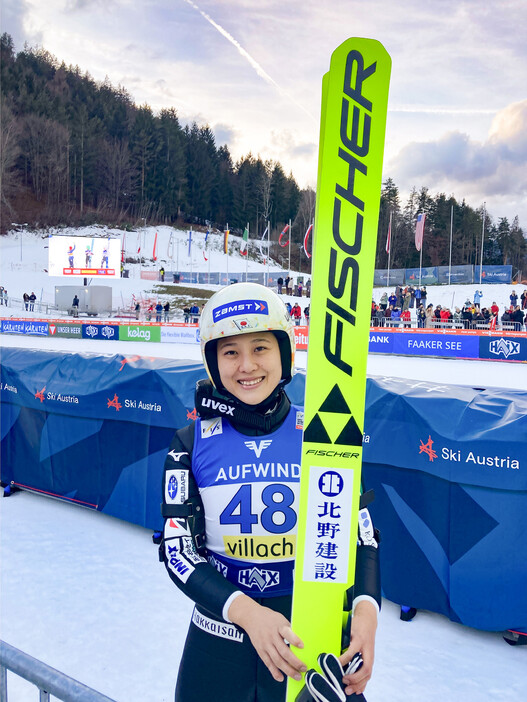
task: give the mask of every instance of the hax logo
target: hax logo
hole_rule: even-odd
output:
[[[247,447],[255,452],[256,458],[260,458],[263,450],[267,448],[272,444],[272,440],[262,440],[258,442],[252,440],[244,442]]]
[[[520,353],[520,342],[509,339],[500,338],[500,339],[492,341],[489,345],[489,351],[496,355],[503,354],[504,358],[507,358],[511,355],[516,355]]]
[[[122,406],[122,404],[118,401],[119,399],[117,395],[118,394],[114,394],[114,398],[111,400],[107,398],[107,403],[108,401],[107,408],[114,407],[118,412]]]
[[[429,461],[433,462],[436,457],[437,459],[437,454],[432,447],[434,442],[429,434],[428,442],[425,444],[421,439],[420,441],[419,454],[424,453],[429,456]]]

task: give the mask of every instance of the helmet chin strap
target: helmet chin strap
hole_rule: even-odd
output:
[[[208,419],[219,416],[226,417],[234,423],[242,426],[267,432],[271,431],[286,416],[289,409],[290,403],[283,389],[284,383],[279,383],[273,391],[263,402],[256,405],[249,405],[236,398],[226,390],[220,393],[213,385],[210,380],[201,380],[196,383],[195,402],[197,412],[202,419]]]

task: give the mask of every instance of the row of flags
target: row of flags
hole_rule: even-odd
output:
[[[248,255],[249,223],[244,230],[240,247],[240,254],[244,256]],[[289,237],[284,243],[283,239],[291,229],[288,223],[280,233],[278,242],[281,247],[289,246],[290,241]],[[304,236],[303,245],[304,252],[307,257],[311,259],[311,255],[308,250],[308,240],[313,228],[313,224],[310,224]],[[228,243],[230,231],[228,228],[223,231],[224,237],[224,243],[223,248],[226,255],[228,252]],[[260,252],[265,259],[265,255],[262,249],[262,243],[268,234],[269,224],[265,229],[259,241]],[[189,229],[188,236],[188,256],[191,257],[193,231]],[[152,258],[157,261],[157,243],[158,233],[155,233]],[[137,253],[141,253],[141,234],[139,231],[137,242]],[[211,230],[207,228],[204,241],[206,245]],[[168,246],[168,250],[173,249],[173,240],[171,234]],[[122,255],[123,262],[125,249],[123,242]],[[204,248],[203,253],[206,262],[208,259]]]
[[[415,233],[415,246],[417,251],[421,251],[422,245],[423,244],[424,230],[426,218],[426,213],[420,213],[417,217]],[[389,254],[391,250],[392,219],[392,216],[390,212],[390,218],[389,223],[386,243],[385,250]]]

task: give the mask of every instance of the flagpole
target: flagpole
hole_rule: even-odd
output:
[[[483,253],[484,245],[485,220],[486,214],[486,202],[484,202],[483,207],[483,211],[482,234],[481,248],[480,263],[480,268],[479,283],[481,286],[482,278]]]
[[[268,288],[269,284],[269,273],[270,251],[270,222],[271,221],[267,220],[267,237],[268,241],[267,254],[267,276],[266,285]]]
[[[391,250],[392,227],[392,210],[390,210],[389,228],[388,249],[388,265],[387,282],[387,286],[388,288],[390,284],[389,282],[390,272]]]
[[[248,281],[248,251],[249,231],[249,222],[247,222],[247,238],[245,255],[246,259],[246,263],[245,280],[246,284]]]
[[[288,257],[288,272],[290,276],[291,274],[291,219],[289,219],[289,236]]]
[[[192,264],[192,229],[190,229],[189,234],[189,246],[190,266],[190,281],[192,284],[192,273],[193,269]]]
[[[449,286],[451,283],[451,274],[452,254],[452,250],[453,228],[453,205],[451,205],[451,211],[450,234],[450,240],[449,263],[449,274],[448,278]]]
[[[229,284],[229,267],[228,246],[228,237],[226,242],[225,249],[225,254],[227,257],[226,265],[226,269],[227,285]],[[227,222],[227,226],[226,231],[229,231],[229,226]]]

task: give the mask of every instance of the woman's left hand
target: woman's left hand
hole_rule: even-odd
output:
[[[363,664],[357,672],[350,675],[344,675],[343,682],[346,686],[345,691],[346,695],[363,693],[372,674],[374,659],[375,638],[377,625],[377,610],[371,602],[364,600],[357,604],[354,610],[351,627],[351,639],[349,649],[339,658],[344,670],[357,651],[362,653]]]

